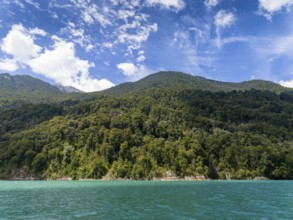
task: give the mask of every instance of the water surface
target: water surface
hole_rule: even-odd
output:
[[[10,181],[0,181],[0,219],[113,219],[293,219],[293,181],[202,181],[182,182],[111,181]]]

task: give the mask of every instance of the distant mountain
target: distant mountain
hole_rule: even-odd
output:
[[[117,86],[104,91],[105,93],[110,94],[115,96],[135,92],[142,90],[146,90],[160,88],[175,90],[195,89],[200,90],[216,92],[219,91],[224,91],[226,92],[236,90],[249,90],[253,89],[262,90],[266,90],[277,93],[284,92],[293,91],[278,84],[269,81],[259,80],[246,81],[240,83],[222,82],[214,80],[205,79],[204,77],[194,76],[180,72],[165,71],[163,72],[159,72],[148,76],[136,82],[131,82],[123,83]]]
[[[9,104],[17,102],[19,103],[23,102],[28,103],[45,103],[50,102],[61,101],[66,100],[71,98],[71,94],[67,94],[68,92],[72,93],[73,92],[80,92],[76,89],[71,87],[58,87],[45,82],[27,75],[17,75],[13,76],[7,73],[2,73],[4,74],[0,74],[0,106],[7,105],[11,105]]]
[[[6,73],[4,74],[0,74],[0,95],[1,93],[0,99],[1,101],[8,100],[12,100],[14,101],[21,100],[33,102],[40,101],[48,101],[57,96],[61,95],[63,93],[59,89],[41,80],[25,75],[18,75],[12,76]]]

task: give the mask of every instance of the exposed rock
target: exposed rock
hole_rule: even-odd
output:
[[[268,178],[261,176],[257,177],[256,177],[252,180],[270,180]]]
[[[195,179],[196,180],[209,180],[203,175],[198,175],[200,176],[196,176]]]
[[[225,172],[225,179],[227,180],[231,180],[231,176],[230,172]]]
[[[28,171],[27,167],[23,166],[25,167],[23,167],[19,169],[13,169],[11,173],[11,177],[10,180],[39,180],[43,179],[28,172]]]

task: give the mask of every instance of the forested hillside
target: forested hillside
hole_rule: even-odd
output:
[[[79,94],[60,99],[46,103],[39,102],[35,103],[26,102],[17,106],[0,109],[0,178],[5,179],[24,177],[36,177],[46,179],[57,179],[67,177],[75,179],[88,178],[110,178],[144,179],[163,178],[169,175],[181,178],[201,176],[214,179],[248,179],[261,176],[273,179],[293,179],[293,95],[289,90],[270,82],[259,81],[238,84],[242,89],[225,91],[192,87],[192,83],[188,80],[191,76],[180,73],[159,73],[148,77],[136,83],[130,83],[131,86],[136,85],[135,90],[127,89],[122,85],[100,93],[83,94],[81,98],[77,98]],[[161,79],[179,77],[171,86]],[[249,88],[256,83],[263,83],[262,91]],[[271,85],[272,91],[264,90]],[[114,92],[120,90],[120,95]]]
[[[103,93],[111,95],[118,96],[122,94],[127,94],[135,92],[143,92],[151,90],[149,89],[161,88],[179,91],[189,89],[209,91],[215,92],[222,91],[227,92],[235,90],[243,91],[252,89],[265,90],[277,93],[284,92],[292,92],[293,90],[283,87],[280,85],[269,81],[259,80],[254,80],[238,83],[222,82],[213,80],[209,80],[202,77],[186,74],[179,72],[162,71],[148,76],[136,82],[129,82],[121,84],[117,86],[104,91]]]

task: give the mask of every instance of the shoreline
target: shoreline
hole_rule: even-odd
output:
[[[64,178],[52,179],[32,178],[18,178],[4,179],[0,179],[0,181],[106,181],[112,182],[119,181],[138,181],[153,182],[157,181],[158,182],[183,182],[204,181],[263,181],[274,180],[264,177],[259,177],[243,179],[222,179],[198,178],[189,178],[191,177],[185,178],[168,178],[170,177],[164,178],[143,179],[133,179],[113,178],[90,179],[86,179],[80,178],[82,179],[75,179],[68,177],[62,177]]]

